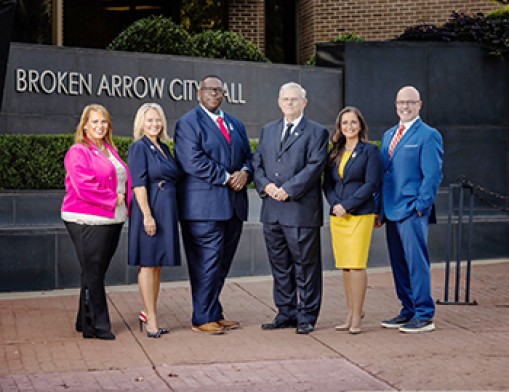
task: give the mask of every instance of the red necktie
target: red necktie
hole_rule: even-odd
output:
[[[218,117],[217,120],[218,125],[221,132],[229,144],[231,142],[231,138],[229,133],[225,125],[222,117]]]
[[[403,124],[401,124],[397,131],[397,132],[392,141],[390,145],[388,157],[391,158],[396,147],[401,138],[402,138],[405,127]]]

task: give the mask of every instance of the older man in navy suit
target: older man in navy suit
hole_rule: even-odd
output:
[[[199,105],[178,120],[175,132],[175,156],[183,170],[184,174],[178,186],[178,198],[180,219],[191,284],[193,305],[192,326],[193,331],[215,334],[222,334],[225,330],[239,328],[239,322],[225,319],[219,298],[241,236],[243,221],[247,220],[248,206],[246,186],[250,180],[252,171],[250,146],[244,125],[236,118],[220,110],[224,91],[224,82],[218,76],[207,76],[200,82],[198,94]]]
[[[262,325],[265,330],[296,327],[296,333],[307,334],[313,331],[320,310],[322,293],[322,270],[320,246],[320,227],[323,222],[323,206],[320,182],[321,174],[326,164],[328,132],[323,126],[305,117],[302,113],[307,103],[306,92],[299,84],[291,82],[283,85],[280,89],[278,102],[284,118],[267,124],[262,129],[258,147],[253,157],[253,164],[256,189],[263,200],[261,215],[266,246],[274,280],[274,301],[278,309],[278,313],[273,321]]]
[[[398,91],[396,98],[396,110],[400,119],[399,124],[388,130],[383,136],[381,150],[384,166],[381,219],[377,225],[386,222],[386,233],[389,253],[397,294],[403,307],[397,317],[381,322],[383,327],[398,329],[402,332],[411,333],[431,331],[435,329],[433,321],[435,306],[431,294],[431,278],[429,253],[427,243],[429,222],[435,220],[434,203],[442,177],[442,165],[443,149],[442,138],[439,132],[422,121],[419,116],[422,103],[419,92],[414,86],[405,86]]]

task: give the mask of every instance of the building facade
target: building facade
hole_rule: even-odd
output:
[[[502,6],[492,0],[349,0],[291,0],[295,4],[296,24],[296,49],[297,54],[296,63],[303,64],[313,55],[315,43],[329,41],[343,33],[354,33],[360,35],[363,39],[376,41],[393,39],[401,34],[407,27],[422,23],[440,25],[446,22],[454,11],[467,14],[488,13]],[[229,18],[228,22],[230,30],[237,32],[253,42],[264,51],[266,41],[263,21],[265,20],[267,0],[230,0],[228,4],[229,10]]]
[[[422,23],[440,25],[447,21],[454,11],[468,14],[487,13],[502,6],[493,0],[269,0],[71,0],[17,0],[18,4],[12,41],[95,48],[104,48],[123,30],[134,21],[152,15],[161,15],[171,18],[192,33],[207,29],[226,29],[240,34],[257,45],[273,63],[304,64],[313,56],[315,43],[330,41],[342,33],[354,33],[369,41],[389,40],[399,36],[407,27]]]

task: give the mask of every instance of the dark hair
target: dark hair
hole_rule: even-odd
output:
[[[221,77],[218,76],[213,74],[209,74],[211,75],[207,75],[202,78],[199,84],[199,88],[201,88],[205,80],[210,79],[208,78],[213,78],[217,79],[222,83],[220,84],[224,85],[224,82]]]
[[[354,113],[357,117],[360,123],[359,141],[368,142],[368,127],[366,122],[362,114],[358,108],[351,106],[345,106],[339,113],[336,119],[335,125],[335,129],[330,138],[331,144],[332,142],[332,147],[329,153],[329,165],[339,164],[340,160],[344,151],[344,147],[346,143],[346,139],[341,130],[341,124],[342,118],[345,113]]]

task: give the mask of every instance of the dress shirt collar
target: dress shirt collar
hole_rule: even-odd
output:
[[[220,117],[222,117],[224,121],[224,114],[221,109],[219,109],[217,114],[211,112],[207,109],[200,103],[200,105],[205,112],[213,121],[217,126],[217,119]]]
[[[401,123],[400,121],[400,125],[404,125],[405,127],[404,131],[403,132],[403,136],[407,131],[407,130],[411,128],[411,126],[421,117],[417,116],[416,118],[409,122]],[[398,127],[399,129],[399,126]]]
[[[296,129],[298,125],[301,121],[303,117],[303,114],[301,114],[298,118],[291,122],[292,124],[293,124],[291,131],[292,132]],[[287,121],[284,117],[284,125],[283,129],[286,130],[287,124],[290,123],[290,121]]]

